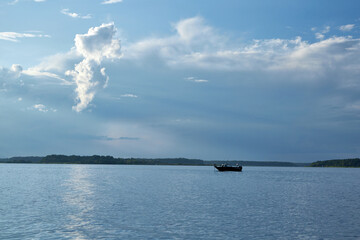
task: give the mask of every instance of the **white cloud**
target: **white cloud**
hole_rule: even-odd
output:
[[[123,47],[124,60],[133,60],[136,62],[153,63],[155,59],[162,62],[169,67],[181,69],[193,69],[211,71],[235,71],[239,72],[244,71],[270,72],[282,74],[289,73],[292,79],[320,79],[320,76],[324,76],[330,72],[347,73],[351,65],[353,69],[360,68],[360,39],[354,39],[350,37],[344,37],[336,36],[328,38],[324,35],[330,31],[330,27],[326,26],[323,30],[318,32],[322,35],[317,42],[312,43],[305,41],[300,37],[292,39],[272,39],[254,40],[249,43],[238,43],[236,44],[225,36],[218,34],[216,30],[206,24],[202,17],[189,18],[174,24],[175,34],[162,38],[149,38]]]
[[[11,81],[13,79],[19,78],[23,70],[23,69],[20,65],[16,64],[13,64],[10,69],[2,67],[0,67],[0,82],[1,80],[6,81]]]
[[[351,65],[355,69],[360,67],[360,58],[358,57],[360,52],[360,39],[354,39],[347,37],[334,37],[313,43],[309,43],[299,38],[291,40],[282,40],[278,39],[255,41],[254,43],[238,49],[233,49],[211,52],[197,52],[185,54],[169,61],[172,67],[176,67],[209,70],[236,71],[240,72],[245,71],[251,71],[279,73],[287,73],[290,77],[287,79],[293,79],[298,78],[304,80],[320,79],[318,78],[330,72],[337,72],[338,75],[342,72],[350,72],[347,70]],[[339,81],[344,80],[343,76]]]
[[[208,80],[195,78],[196,77],[186,77],[185,80],[194,82],[199,83],[203,83],[208,82]]]
[[[105,73],[105,68],[100,68],[98,64],[93,60],[85,58],[83,61],[75,65],[75,69],[67,72],[67,75],[72,76],[77,86],[76,90],[78,103],[73,108],[75,111],[80,112],[86,108],[87,108],[90,103],[93,99],[97,90],[100,86],[105,87],[109,77]]]
[[[43,71],[35,67],[34,68],[30,68],[26,70],[23,71],[23,74],[34,77],[42,77],[51,78],[55,79],[60,80],[63,85],[72,85],[72,83],[65,79],[54,73]]]
[[[14,74],[16,78],[20,76],[20,75],[23,70],[23,68],[18,64],[13,64],[10,69],[10,71]]]
[[[10,68],[0,67],[0,92],[7,92],[12,89],[21,88],[24,84],[24,82],[19,78],[22,74],[23,70],[21,66],[17,64],[13,64]]]
[[[317,39],[321,40],[325,38],[325,34],[329,32],[330,30],[330,26],[325,26],[323,30],[319,32],[316,32],[315,35],[316,39]],[[310,30],[315,31],[316,31],[316,28],[314,27]]]
[[[199,17],[195,17],[193,18],[185,19],[173,24],[173,27],[176,32],[176,34],[172,36],[163,38],[150,38],[131,44],[124,48],[124,58],[136,59],[145,58],[148,56],[152,57],[156,55],[161,58],[170,60],[189,53],[198,52],[211,52],[215,50],[220,50],[224,47],[227,40],[224,36],[218,35],[213,28],[205,24],[204,18]]]
[[[62,9],[61,12],[63,14],[69,16],[73,18],[88,19],[92,18],[91,17],[91,16],[92,15],[88,14],[84,16],[81,15],[77,13],[73,13],[68,10],[70,9]]]
[[[348,25],[343,25],[338,28],[342,31],[351,31],[355,26],[355,24],[346,24]]]
[[[122,47],[122,53],[120,53],[120,40],[115,38],[116,32],[114,23],[106,24],[89,29],[88,33],[75,35],[75,48],[68,53],[52,56],[36,67],[23,71],[24,74],[48,77],[61,80],[63,84],[72,83],[76,85],[77,102],[73,109],[78,112],[86,109],[92,101],[98,90],[105,87],[109,78],[105,72],[105,68],[101,66],[105,59],[114,59],[123,58],[117,64],[129,61],[137,65],[153,67],[155,63],[170,69],[185,70],[198,74],[204,72],[223,71],[235,74],[244,72],[249,73],[263,74],[266,81],[282,81],[280,79],[288,81],[336,81],[338,85],[342,87],[359,86],[360,68],[360,39],[340,36],[326,37],[326,33],[330,31],[330,27],[326,27],[321,31],[314,29],[325,36],[314,42],[308,42],[299,37],[291,39],[262,39],[245,42],[233,41],[226,36],[219,34],[217,30],[210,26],[200,17],[188,18],[173,24],[174,33],[166,37],[154,37],[135,42]],[[206,84],[206,79],[189,76],[183,80]],[[62,76],[66,69],[71,69],[75,64],[75,69],[66,72],[67,76]],[[131,97],[125,94],[120,97]]]
[[[13,5],[17,4],[20,0],[13,0],[13,1],[8,3],[9,5]],[[34,2],[44,2],[47,0],[34,0]]]
[[[31,107],[27,109],[32,110],[36,110],[40,112],[57,112],[57,110],[52,108],[49,108],[43,104],[36,104]]]
[[[122,95],[121,96],[121,97],[128,98],[136,98],[139,96],[132,94],[124,94]]]
[[[190,41],[197,38],[203,38],[207,36],[214,36],[213,29],[209,26],[206,25],[203,18],[199,17],[193,17],[195,18],[190,18],[182,20],[175,24],[174,27],[176,30],[180,38],[186,41]]]
[[[75,45],[77,52],[83,55],[85,59],[93,60],[99,63],[106,58],[110,59],[117,58],[121,57],[120,48],[120,40],[115,38],[116,30],[114,23],[107,24],[103,24],[98,27],[90,28],[87,34],[77,34],[75,37]]]
[[[297,47],[293,49],[284,56],[283,61],[281,61],[278,69],[285,70],[287,69],[292,70],[300,70],[320,74],[334,71],[343,72],[345,68],[354,65],[360,65],[360,60],[358,56],[360,52],[360,39],[353,39],[350,37],[332,37],[312,44],[306,43],[301,47]],[[272,66],[273,69],[276,69],[276,66]]]
[[[35,109],[41,112],[47,112],[48,111],[45,105],[41,104],[36,104],[32,107]]]
[[[26,33],[8,32],[0,32],[0,39],[3,40],[15,42],[16,42],[20,41],[17,39],[22,38],[44,38],[44,37],[48,38],[50,37],[49,35],[41,34]]]
[[[325,37],[325,35],[321,33],[315,33],[316,40],[317,39],[324,39]]]
[[[63,74],[67,69],[71,68],[77,63],[84,58],[73,48],[70,52],[64,53],[60,53],[44,58],[42,62],[38,65],[27,69],[22,72],[23,74],[34,77],[38,78],[42,78],[52,80],[52,79],[56,80],[61,85],[74,85],[73,80]]]
[[[72,108],[76,111],[79,112],[85,109],[92,101],[98,88],[102,87],[106,87],[109,78],[105,72],[105,68],[100,67],[101,63],[104,59],[115,59],[121,57],[120,48],[120,40],[115,38],[116,29],[114,23],[107,24],[103,24],[98,27],[90,28],[87,34],[77,34],[75,37],[75,43],[76,51],[85,58],[79,63],[75,65],[75,69],[66,72],[66,75],[71,76],[75,82],[77,87],[76,89],[77,97],[77,105]]]
[[[124,0],[105,0],[100,4],[109,4],[120,3]]]
[[[130,141],[137,141],[141,139],[137,137],[123,137],[125,136],[120,137],[116,137],[100,136],[95,136],[93,137],[95,140],[104,141],[121,141],[125,140]]]
[[[18,3],[20,1],[18,0],[12,0],[14,1],[7,3],[10,5],[14,5]]]
[[[87,34],[77,34],[75,37],[75,47],[66,53],[60,53],[46,58],[38,65],[27,69],[21,72],[25,75],[33,77],[38,80],[42,78],[48,81],[53,79],[62,85],[75,85],[76,98],[77,104],[72,108],[76,111],[82,111],[91,103],[98,89],[105,88],[109,79],[104,68],[100,66],[104,59],[108,59],[113,60],[121,57],[120,48],[120,40],[115,38],[116,30],[113,22],[108,24],[103,24],[98,27],[90,28]],[[75,67],[73,70],[65,70]]]

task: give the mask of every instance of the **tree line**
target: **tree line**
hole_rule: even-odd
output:
[[[20,157],[4,158],[0,159],[0,163],[31,163],[54,164],[123,164],[146,165],[187,165],[208,166],[216,164],[219,165],[225,163],[232,165],[238,164],[244,166],[267,166],[290,167],[302,167],[306,166],[315,167],[360,167],[360,158],[346,159],[342,159],[319,161],[311,163],[300,163],[268,161],[248,161],[230,160],[226,161],[222,160],[214,161],[206,161],[198,159],[176,158],[115,158],[112,156],[104,156],[96,155],[90,156],[68,155],[58,155],[54,154],[52,155],[48,155],[44,157]]]
[[[341,159],[331,160],[319,161],[315,162],[310,165],[312,167],[360,167],[360,159],[358,158],[355,158],[351,159]]]
[[[299,163],[283,162],[250,161],[245,161],[233,160],[223,161],[219,160],[215,161],[206,161],[198,159],[176,158],[115,158],[112,156],[105,156],[95,155],[91,156],[67,155],[58,155],[54,154],[52,155],[48,155],[44,157],[16,157],[4,159],[0,159],[0,163],[31,163],[54,164],[123,164],[146,165],[188,165],[207,166],[211,166],[215,164],[220,165],[226,163],[232,165],[238,164],[244,166],[283,166],[289,167],[306,166],[306,164]]]

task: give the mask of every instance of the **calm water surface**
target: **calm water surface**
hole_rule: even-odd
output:
[[[245,167],[242,173],[232,172],[218,173],[210,167],[174,166],[84,165],[0,164],[0,239],[232,239],[360,239],[360,169],[312,168]]]

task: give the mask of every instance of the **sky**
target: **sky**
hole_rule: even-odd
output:
[[[360,153],[360,12],[360,2],[356,0],[316,0],[275,0],[271,1],[205,0],[184,1],[170,0],[1,0],[0,5],[0,157],[25,156],[44,156],[49,154],[110,155],[117,157],[142,157],[146,158],[181,157],[211,160],[286,161],[299,162],[359,157]]]

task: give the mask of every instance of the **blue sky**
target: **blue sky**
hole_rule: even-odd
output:
[[[359,157],[360,124],[360,30],[360,3],[356,1],[199,1],[187,1],[93,0],[10,0],[0,2],[0,157],[58,154],[111,155],[118,157],[185,157],[189,158],[308,162],[327,159]]]

